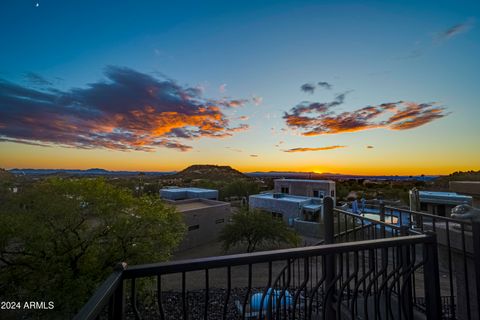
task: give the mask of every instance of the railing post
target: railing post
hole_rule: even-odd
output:
[[[333,199],[329,197],[325,197],[323,201],[324,219],[324,236],[325,244],[333,244],[334,242],[334,208]]]
[[[115,291],[113,297],[113,308],[109,315],[109,319],[117,320],[121,320],[125,319],[125,300],[124,287],[124,283],[123,279],[122,279]],[[127,267],[127,263],[123,262],[117,264],[114,268],[114,272],[123,272]]]
[[[325,244],[333,244],[335,240],[334,239],[334,206],[333,199],[329,197],[325,197],[323,201],[324,217],[324,232]],[[335,273],[336,273],[335,266],[335,254],[330,254],[325,256],[326,262],[325,278],[326,288],[334,285]],[[325,319],[336,319],[336,312],[334,308],[335,302],[335,291],[333,287],[332,293],[327,296],[326,305],[325,315]]]
[[[426,308],[426,315],[428,320],[434,320],[442,318],[440,291],[440,286],[437,244],[436,234],[430,231],[426,231],[425,233],[428,237],[427,241],[424,244],[423,251],[424,267],[423,265],[424,273],[424,284]]]
[[[480,221],[472,220],[472,229],[473,251],[473,255],[475,271],[476,300],[474,303],[477,307],[477,312],[480,307]]]
[[[414,277],[414,274],[409,272],[409,268],[412,268],[411,263],[410,251],[410,247],[411,246],[407,245],[402,248],[402,271],[405,275],[403,280],[406,284],[405,290],[402,296],[403,310],[405,310],[407,319],[413,319],[413,310],[412,305],[413,307],[412,294],[412,281],[411,277]],[[409,226],[401,226],[401,236],[409,236]]]

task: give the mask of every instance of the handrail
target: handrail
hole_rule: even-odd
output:
[[[464,220],[441,216],[435,215],[428,213],[416,211],[414,211],[406,209],[401,209],[389,206],[385,206],[385,209],[391,210],[400,211],[407,213],[426,217],[433,218],[433,219],[446,221],[461,224],[472,224],[472,220]]]
[[[369,222],[387,227],[393,228],[399,230],[401,229],[401,227],[394,224],[387,223],[382,221],[366,217],[361,215],[346,211],[341,209],[335,208],[334,211],[350,216],[363,220],[369,221]]]
[[[428,243],[434,241],[432,235],[421,235],[401,236],[401,237],[359,241],[308,247],[267,251],[204,258],[183,260],[132,266],[125,270],[123,275],[125,279],[154,276],[161,274],[167,274],[225,267],[261,263],[314,256],[343,253],[362,250],[375,249],[423,243]]]
[[[90,319],[94,319],[99,316],[105,306],[109,301],[115,291],[123,281],[123,270],[116,270],[105,280],[95,292],[84,306],[80,310],[73,319],[76,320]]]

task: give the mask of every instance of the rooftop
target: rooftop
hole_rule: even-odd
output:
[[[285,194],[281,194],[281,196],[277,198],[275,198],[273,193],[264,193],[260,194],[250,196],[253,197],[268,199],[274,199],[280,201],[285,201],[299,203],[308,202],[314,200],[319,201],[318,199],[310,198],[312,197],[298,196]]]
[[[419,191],[419,195],[421,196],[425,196],[442,197],[461,198],[470,199],[471,197],[469,196],[461,195],[457,193],[453,192],[445,192],[427,191]]]
[[[211,207],[219,205],[227,205],[227,203],[213,200],[199,199],[186,199],[188,200],[172,201],[171,203],[179,212],[183,212],[205,208]]]
[[[164,188],[160,190],[160,197],[167,199],[173,200],[190,199],[200,198],[209,199],[218,199],[218,192],[217,190],[201,188],[191,187],[172,187],[168,188]]]
[[[165,188],[161,189],[161,191],[168,192],[207,192],[216,191],[218,190],[202,188],[190,187],[171,187],[169,188]]]
[[[420,199],[426,202],[434,202],[450,204],[456,204],[471,203],[473,197],[454,193],[456,192],[447,192],[427,191],[419,191],[419,195]]]
[[[334,181],[328,180],[322,180],[304,179],[275,179],[275,181],[280,181],[295,182],[299,182],[316,183],[334,183]]]

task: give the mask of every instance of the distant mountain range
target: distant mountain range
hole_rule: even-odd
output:
[[[254,178],[287,178],[310,179],[331,179],[335,180],[342,179],[358,179],[381,180],[405,180],[432,181],[439,177],[438,175],[420,176],[412,176],[384,175],[380,176],[358,175],[349,175],[334,173],[322,173],[322,174],[311,172],[286,172],[282,171],[256,172],[242,173],[228,166],[202,165],[193,165],[179,172],[175,171],[159,171],[155,172],[133,171],[112,171],[99,168],[93,168],[85,170],[75,169],[15,169],[7,170],[11,173],[17,175],[75,175],[98,176],[124,176],[144,174],[150,176],[160,176],[171,175],[176,178],[182,178],[197,179],[207,176],[211,179],[218,179],[223,180],[226,178],[239,178],[247,176]]]
[[[98,168],[94,168],[85,170],[75,169],[15,169],[7,170],[11,173],[17,175],[89,175],[96,176],[119,175],[126,175],[124,176],[133,175],[138,175],[142,173],[146,175],[171,175],[176,173],[176,171],[169,171],[165,172],[161,171],[157,172],[130,171],[111,171],[103,169]]]
[[[244,173],[247,175],[253,177],[285,178],[310,179],[328,179],[337,180],[356,179],[379,180],[395,180],[400,181],[405,180],[428,181],[434,180],[440,176],[438,175],[430,175],[410,176],[388,175],[352,175],[333,173],[326,173],[304,172],[281,172],[272,171],[268,172],[258,172]]]

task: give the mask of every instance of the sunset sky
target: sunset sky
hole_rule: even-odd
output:
[[[445,174],[461,170],[480,170],[480,1],[126,1],[2,0],[0,6],[0,168],[62,168],[158,171],[180,170],[191,164],[229,165],[243,171],[265,171],[276,170],[330,172],[350,174]]]

